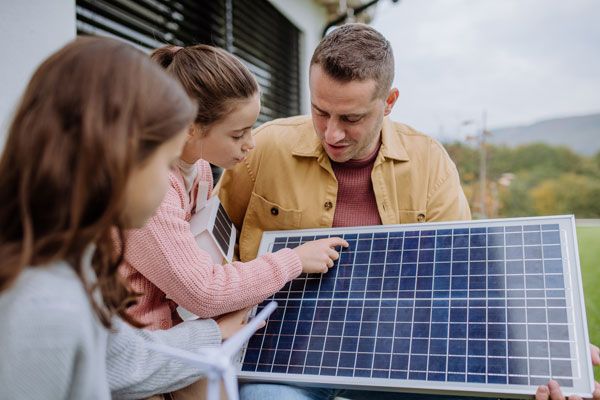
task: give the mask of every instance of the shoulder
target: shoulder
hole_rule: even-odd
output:
[[[438,159],[450,159],[443,145],[436,139],[408,125],[397,122],[391,122],[395,135],[400,139],[405,147],[408,154],[411,159],[418,155],[419,158],[424,157]]]
[[[183,176],[179,168],[174,168],[169,175],[170,186],[162,204],[167,205],[176,205],[184,209],[187,202],[188,196]],[[195,166],[197,173],[197,178],[195,182],[196,187],[201,182],[208,182],[210,188],[212,188],[213,182],[211,165],[208,162],[200,158],[195,164]]]
[[[79,304],[73,304],[74,301],[86,298],[86,293],[80,279],[72,268],[66,262],[59,262],[44,266],[28,267],[22,272],[13,285],[7,291],[2,293],[2,299],[7,301],[11,300],[18,301],[21,306],[26,306],[30,304],[34,304],[40,307],[63,307],[68,306],[79,308]]]
[[[185,193],[185,185],[183,176],[178,167],[174,167],[169,174],[169,178],[170,186],[169,192],[181,194]]]
[[[92,395],[108,399],[108,391],[104,380],[106,331],[95,317],[83,286],[75,273],[67,264],[58,263],[51,265],[26,269],[11,287],[0,294],[0,312],[3,318],[0,327],[0,346],[2,353],[0,364],[0,393],[16,393],[9,398],[22,398],[26,392],[36,398],[88,398]]]
[[[182,175],[178,168],[174,168],[169,174],[169,188],[163,199],[163,200],[159,208],[169,207],[174,207],[183,209],[186,203],[187,193],[185,186],[184,180]]]
[[[268,132],[281,129],[285,129],[287,128],[292,129],[305,127],[306,125],[310,125],[312,128],[312,121],[310,116],[306,115],[301,115],[292,117],[275,119],[264,124],[255,129],[255,134],[266,131]]]
[[[289,156],[300,147],[313,146],[311,145],[316,139],[316,137],[311,117],[306,115],[287,118],[277,119],[264,124],[254,130],[254,136],[256,145],[254,150],[250,154],[247,161],[248,165],[263,160],[263,155],[268,155],[267,159],[270,161],[281,160],[289,160]]]
[[[65,263],[57,263],[52,265],[25,269],[12,286],[0,295],[0,311],[3,317],[0,337],[2,341],[11,336],[16,344],[21,343],[27,346],[44,347],[74,347],[81,341],[87,321],[92,322],[95,318],[85,290],[80,280],[74,271]]]
[[[196,166],[198,174],[199,180],[202,181],[209,182],[212,186],[212,171],[210,163],[205,160],[201,159],[200,159],[196,162]]]
[[[286,118],[276,119],[266,123],[255,129],[254,133],[256,140],[261,142],[284,141],[289,142],[290,135],[299,135],[308,133],[313,134],[313,128],[311,116],[304,115]]]
[[[392,122],[392,125],[396,133],[401,136],[407,141],[424,145],[443,148],[440,142],[431,136],[416,129],[408,125],[402,123],[396,122]]]

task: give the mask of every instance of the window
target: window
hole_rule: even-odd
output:
[[[259,123],[300,113],[299,48],[300,31],[271,4],[265,0],[76,0],[77,33],[82,35],[91,34],[118,37],[128,41],[145,51],[149,51],[166,43],[184,46],[201,43],[222,47],[239,57],[257,77],[262,92],[262,106]]]

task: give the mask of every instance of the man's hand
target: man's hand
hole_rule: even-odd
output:
[[[535,398],[537,400],[564,400],[566,399],[562,392],[559,384],[555,380],[550,380],[547,385],[543,385],[538,387]],[[590,344],[591,357],[592,363],[595,366],[600,365],[600,350],[597,346]],[[597,381],[595,384],[595,389],[593,393],[593,400],[600,400],[600,385]],[[569,396],[569,400],[582,400],[581,396]]]

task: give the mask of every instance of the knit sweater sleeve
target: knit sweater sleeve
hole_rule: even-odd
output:
[[[113,329],[108,338],[106,359],[107,367],[107,376],[113,399],[130,399],[145,398],[160,393],[167,393],[187,386],[200,378],[201,374],[190,366],[147,349],[146,342],[159,342],[174,347],[193,352],[203,347],[215,347],[221,343],[221,334],[216,322],[212,320],[202,320],[185,322],[168,330],[151,331],[143,329],[135,329],[116,317],[113,323]]]
[[[126,251],[126,261],[143,275],[176,303],[202,318],[208,318],[237,310],[257,304],[278,291],[286,282],[297,277],[301,272],[301,261],[293,250],[285,249],[265,255],[247,263],[236,262],[223,265],[215,264],[208,253],[199,248],[191,231],[182,204],[178,186],[172,185],[157,212],[143,228],[132,231],[127,234]]]

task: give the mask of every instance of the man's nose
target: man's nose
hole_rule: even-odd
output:
[[[329,118],[324,136],[326,143],[331,144],[335,144],[344,139],[345,134],[343,129],[337,121],[333,118]]]

